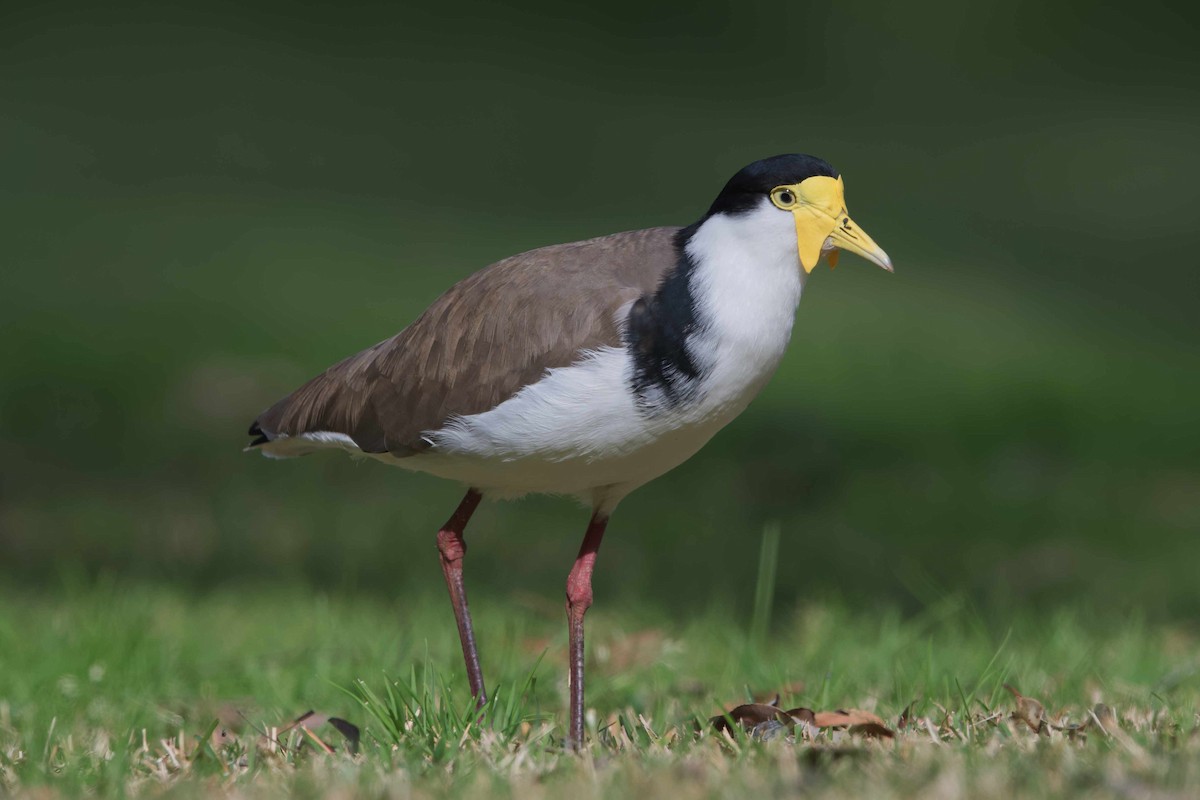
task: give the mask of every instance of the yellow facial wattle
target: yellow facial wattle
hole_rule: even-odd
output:
[[[796,230],[799,259],[807,274],[815,268],[828,241],[831,248],[844,249],[861,256],[887,270],[892,271],[891,259],[871,238],[852,221],[847,212],[844,197],[844,185],[841,177],[813,176],[796,184],[779,186],[771,191],[770,198],[774,205],[793,214]],[[836,264],[837,249],[831,249],[828,257],[831,267]]]

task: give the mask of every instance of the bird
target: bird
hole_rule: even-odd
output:
[[[401,332],[326,369],[260,414],[249,427],[250,449],[279,459],[324,450],[340,450],[457,482],[466,490],[461,502],[435,535],[440,562],[456,622],[471,692],[479,709],[488,701],[463,576],[467,523],[483,498],[511,498],[533,493],[576,496],[592,511],[567,582],[569,746],[584,746],[584,617],[593,601],[592,575],[603,536],[615,508],[630,492],[684,462],[743,411],[768,382],[784,355],[806,280],[823,257],[832,268],[845,250],[892,272],[891,259],[847,213],[842,175],[821,157],[787,153],[756,161],[734,173],[699,220],[685,226],[648,228],[532,250],[498,261],[455,284]]]

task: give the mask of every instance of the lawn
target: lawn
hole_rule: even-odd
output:
[[[492,699],[481,725],[472,719],[449,609],[440,595],[399,596],[392,602],[257,586],[199,595],[148,585],[103,581],[46,595],[6,593],[0,618],[0,784],[12,794],[228,793],[235,796],[322,795],[577,797],[635,793],[695,797],[759,794],[821,796],[1036,797],[1086,791],[1090,796],[1194,796],[1200,789],[1200,662],[1195,631],[1127,616],[1100,618],[1080,608],[992,617],[949,595],[913,615],[889,609],[857,610],[835,599],[814,596],[764,621],[764,607],[743,620],[717,604],[677,618],[615,600],[590,616],[589,746],[577,756],[563,750],[565,636],[557,598],[477,599],[477,626]],[[877,715],[894,738],[842,728],[768,722],[749,732],[717,733],[709,720],[736,705],[780,694],[780,708],[860,709]],[[357,755],[331,724],[279,732],[308,710],[346,720],[362,730]],[[1006,683],[1045,708],[1017,701]]]

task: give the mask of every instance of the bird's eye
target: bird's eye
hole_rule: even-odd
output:
[[[795,205],[797,199],[795,194],[791,189],[779,187],[772,191],[770,196],[773,204],[782,209],[790,209]]]

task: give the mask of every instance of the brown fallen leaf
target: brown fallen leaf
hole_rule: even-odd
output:
[[[1045,732],[1045,708],[1038,700],[1024,696],[1010,684],[1004,684],[1004,688],[1010,692],[1016,701],[1016,707],[1012,714],[1013,719],[1023,722],[1033,731],[1040,734]]]
[[[816,727],[815,718],[815,713],[810,709],[802,707],[798,707],[784,712],[796,722],[805,724]]]
[[[817,733],[818,729],[815,724],[815,715],[812,710],[804,707],[797,707],[783,712],[792,719],[796,727],[793,729],[798,739],[802,738],[810,741]]]
[[[776,693],[769,703],[756,702],[739,705],[718,716],[712,717],[709,722],[718,731],[729,731],[729,719],[748,731],[763,730],[760,726],[784,726],[790,733],[798,725],[802,726],[810,737],[818,728],[846,728],[850,733],[870,737],[893,738],[895,734],[880,717],[870,712],[857,709],[840,710],[831,712],[815,712],[808,708],[800,707],[784,710],[779,707],[780,698]]]
[[[710,722],[718,732],[728,731],[730,727],[730,720],[747,730],[751,730],[760,725],[770,722],[778,722],[790,729],[794,724],[792,717],[777,706],[760,703],[746,703],[738,706],[724,714],[712,717]]]
[[[837,728],[844,727],[854,734],[887,738],[893,738],[895,734],[880,717],[870,712],[857,709],[844,709],[831,712],[815,712],[814,717],[814,724],[819,728]]]

